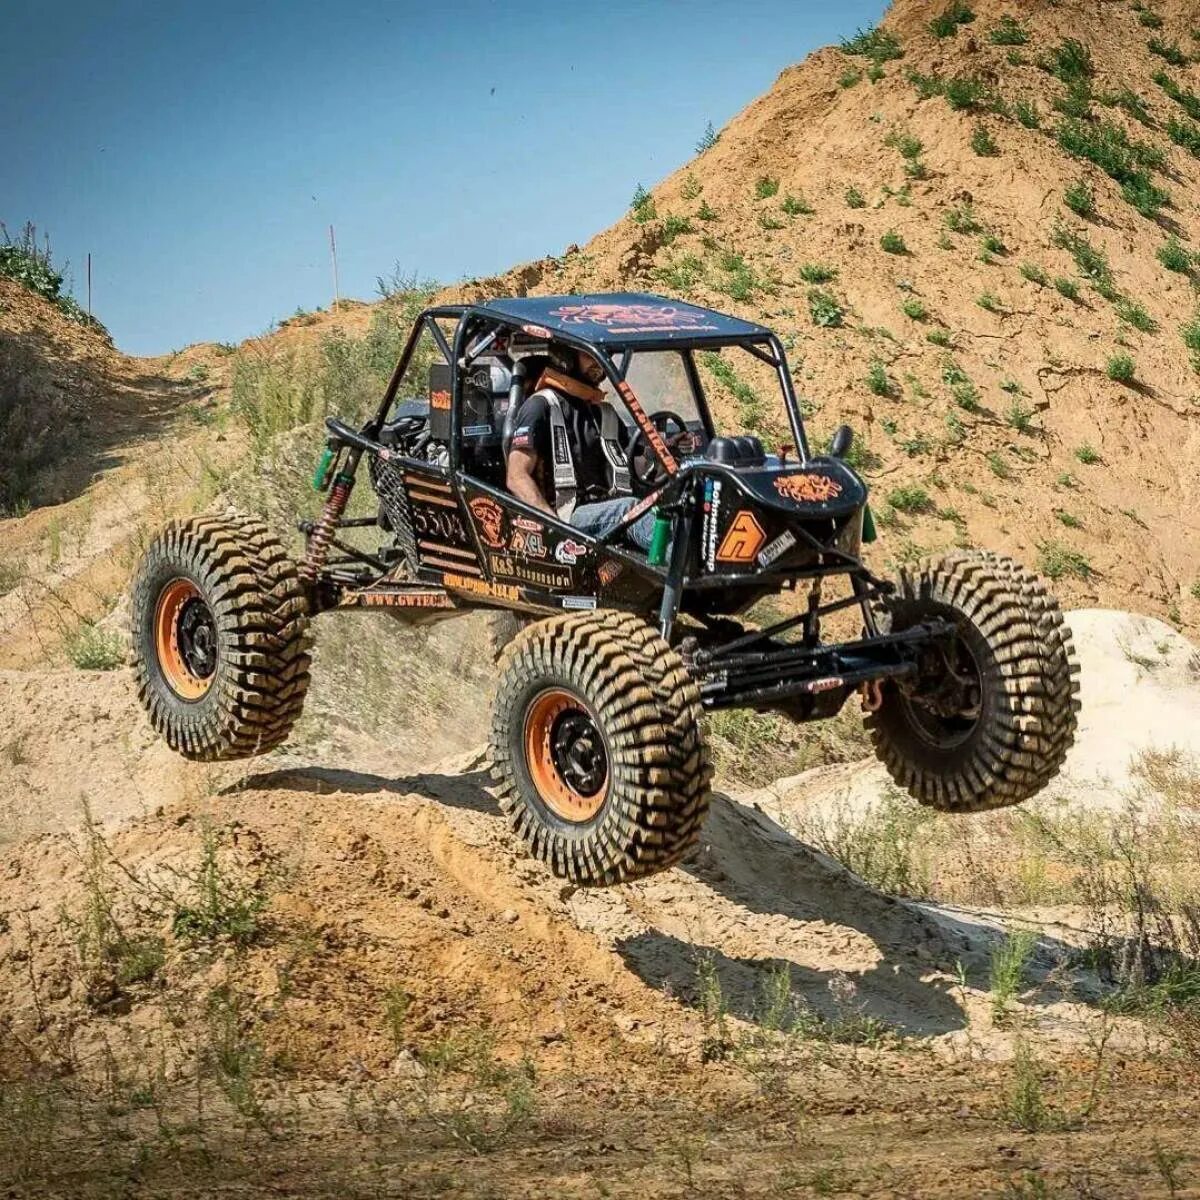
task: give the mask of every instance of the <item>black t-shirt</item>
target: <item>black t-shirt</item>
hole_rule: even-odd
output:
[[[577,500],[581,503],[607,497],[611,490],[608,468],[602,446],[602,411],[599,405],[580,401],[567,394],[558,393],[577,483]],[[524,401],[517,415],[511,446],[514,450],[532,450],[538,456],[538,481],[544,494],[551,497],[553,475],[550,406],[544,395],[536,393]]]

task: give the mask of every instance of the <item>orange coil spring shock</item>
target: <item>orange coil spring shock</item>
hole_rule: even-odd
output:
[[[347,505],[354,483],[353,476],[342,472],[336,477],[319,519],[314,524],[308,538],[305,558],[299,569],[300,576],[310,583],[315,584],[325,563],[330,543]]]

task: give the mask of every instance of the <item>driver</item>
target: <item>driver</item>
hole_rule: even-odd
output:
[[[506,466],[506,486],[514,496],[550,515],[565,519],[580,531],[599,538],[617,526],[637,500],[633,496],[612,497],[611,463],[605,452],[603,368],[591,354],[552,343],[549,362],[532,393],[519,408]],[[649,550],[654,521],[653,512],[648,512],[632,524],[624,536],[642,550]],[[622,456],[628,449],[631,435],[619,419],[615,433]],[[557,462],[554,453],[556,429],[565,440],[571,460],[565,464],[561,445]],[[573,494],[568,482],[573,469]]]

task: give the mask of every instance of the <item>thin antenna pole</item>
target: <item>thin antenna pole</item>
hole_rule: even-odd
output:
[[[333,276],[334,298],[334,305],[335,311],[340,305],[340,299],[335,237],[333,224],[329,225],[329,235],[331,254]]]
[[[92,318],[92,257],[89,251],[87,257],[87,309],[89,320]]]

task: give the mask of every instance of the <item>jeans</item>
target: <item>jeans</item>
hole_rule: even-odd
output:
[[[627,513],[637,502],[636,497],[620,497],[613,499],[582,505],[575,509],[570,518],[570,524],[581,531],[594,537],[599,537],[608,533],[618,525]],[[649,551],[655,518],[652,507],[634,522],[623,534],[627,540],[644,551]]]

